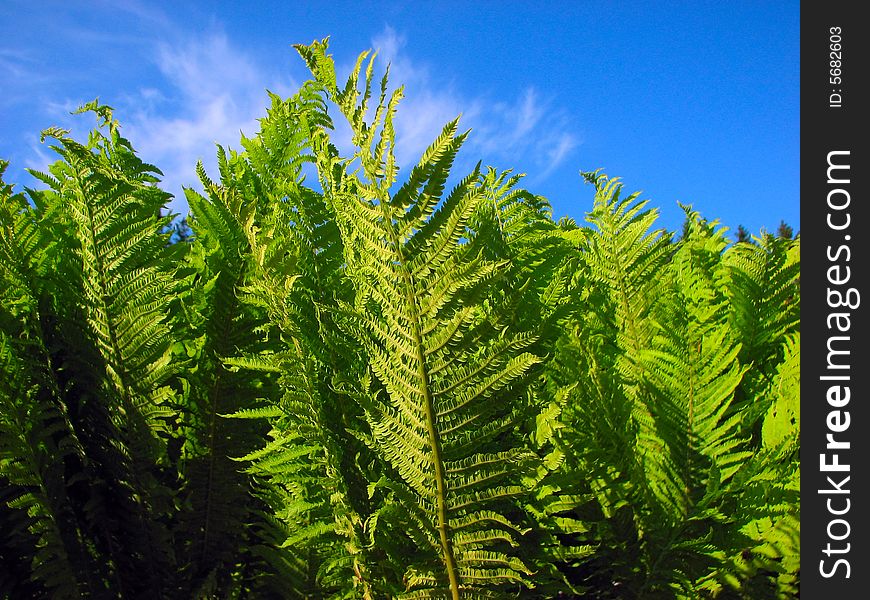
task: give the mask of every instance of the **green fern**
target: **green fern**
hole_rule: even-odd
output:
[[[799,271],[800,238],[789,240],[764,234],[753,244],[737,244],[726,253],[724,259],[728,267],[730,280],[727,290],[729,298],[732,326],[742,345],[741,362],[754,365],[738,393],[738,410],[743,416],[744,426],[758,436],[758,423],[770,405],[760,400],[769,397],[764,390],[769,386],[778,363],[782,358],[781,352],[785,338],[799,330],[800,314]]]
[[[61,359],[70,381],[67,395],[76,415],[73,423],[88,459],[91,498],[82,505],[88,529],[112,557],[115,585],[131,598],[145,590],[159,595],[169,579],[172,552],[167,524],[173,494],[162,479],[171,471],[166,450],[175,412],[168,406],[175,392],[167,385],[178,366],[171,361],[166,307],[175,294],[176,283],[165,261],[167,251],[159,230],[166,221],[158,212],[169,196],[155,187],[155,168],[141,162],[120,133],[109,108],[91,102],[80,110],[94,110],[109,132],[94,131],[87,146],[77,143],[60,130],[45,131],[60,142],[53,147],[62,159],[51,166],[48,174],[37,174],[51,189],[32,193],[38,206],[50,207],[70,254],[64,256],[64,268],[70,276],[57,292],[67,316],[62,325],[65,349]]]
[[[729,245],[722,228],[686,206],[685,233],[679,240],[656,226],[657,212],[600,171],[583,174],[596,193],[585,224],[553,220],[547,200],[519,187],[522,176],[479,165],[452,185],[454,163],[469,134],[450,121],[407,173],[396,161],[394,120],[403,91],[377,75],[374,55],[361,53],[341,87],[325,40],[296,48],[315,77],[287,100],[273,94],[257,135],[241,138],[238,152],[219,146],[215,179],[197,164],[202,193],[186,189],[193,237],[172,245],[156,168],[139,160],[108,107],[92,102],[81,109],[97,114],[99,126],[82,144],[57,127],[46,131],[61,159],[35,176],[46,188],[21,194],[0,187],[0,596],[46,598],[546,598],[564,596],[599,598],[793,597],[799,587],[800,242],[761,235],[754,244]],[[352,155],[343,156],[332,142],[334,115],[347,119],[352,135]]]
[[[757,585],[767,585],[763,570],[782,572],[782,590],[791,585],[796,563],[789,557],[789,568],[773,567],[784,556],[794,557],[793,484],[780,484],[774,497],[770,482],[792,481],[794,459],[764,451],[761,458],[743,427],[738,398],[750,365],[742,363],[741,338],[732,328],[732,273],[723,232],[687,207],[687,234],[674,246],[663,245],[661,234],[649,233],[653,217],[620,217],[640,207],[606,201],[619,194],[601,186],[608,179],[594,175],[602,203],[589,217],[596,229],[588,233],[583,260],[589,264],[592,286],[584,292],[591,309],[575,314],[576,325],[560,343],[547,373],[549,394],[568,394],[551,437],[555,456],[562,457],[541,481],[542,510],[564,520],[553,523],[578,544],[601,541],[600,551],[611,560],[595,557],[564,564],[604,596],[695,597],[699,590],[717,594],[725,586],[740,589],[753,577]],[[761,531],[775,532],[782,531],[775,545],[754,549]],[[790,414],[791,399],[777,401],[777,414]],[[768,416],[766,431],[781,427],[783,420]],[[580,471],[589,474],[584,482],[570,482],[569,475]],[[743,554],[778,558],[745,562]],[[764,496],[781,498],[781,504],[765,504]],[[754,491],[746,494],[747,481],[754,481]],[[627,257],[620,266],[616,257]]]
[[[260,496],[275,513],[276,534],[284,556],[269,552],[270,561],[282,560],[291,581],[286,584],[295,596],[317,593],[340,598],[354,589],[364,597],[373,597],[366,548],[369,544],[365,521],[370,511],[364,491],[367,481],[353,455],[365,448],[347,431],[361,417],[353,399],[340,389],[350,383],[355,354],[334,330],[336,301],[348,300],[351,289],[341,271],[343,252],[335,217],[320,195],[301,185],[303,162],[323,162],[328,170],[334,155],[323,135],[329,122],[316,86],[307,86],[287,102],[272,96],[273,104],[256,137],[242,140],[247,152],[235,158],[234,168],[222,169],[222,182],[250,200],[248,217],[239,223],[251,256],[251,276],[242,290],[242,300],[267,314],[268,325],[262,331],[286,342],[276,348],[225,360],[229,368],[277,374],[283,397],[270,406],[234,412],[234,418],[269,420],[271,443],[241,458],[251,464],[247,470],[260,484]]]
[[[21,560],[30,561],[31,579],[46,588],[54,598],[73,598],[85,593],[91,586],[89,557],[78,530],[67,494],[63,464],[80,458],[81,450],[67,420],[61,392],[54,374],[43,325],[40,304],[45,293],[40,277],[50,265],[53,247],[46,229],[25,199],[1,181],[7,163],[0,163],[0,262],[3,266],[0,274],[2,305],[0,313],[0,482],[6,490],[3,500],[8,538],[0,546],[18,546]]]
[[[233,186],[219,186],[210,181],[199,164],[198,171],[207,196],[185,190],[192,213],[190,224],[196,240],[187,253],[189,291],[182,300],[188,329],[175,344],[176,352],[197,366],[186,375],[185,420],[180,465],[185,482],[185,495],[190,508],[181,516],[177,535],[183,539],[190,560],[185,569],[192,589],[208,584],[226,590],[238,585],[235,566],[251,560],[250,556],[238,552],[239,539],[248,539],[253,546],[258,540],[248,538],[249,523],[257,520],[253,515],[261,506],[251,493],[249,479],[230,458],[253,450],[264,431],[254,425],[225,419],[221,415],[254,406],[257,397],[270,394],[275,383],[268,378],[225,368],[222,360],[241,351],[254,352],[264,347],[259,330],[265,321],[262,312],[244,302],[242,296],[253,269],[251,251],[244,231],[247,219],[256,209],[246,190]],[[233,159],[221,150],[219,157],[221,171],[230,170]]]
[[[526,492],[517,479],[534,457],[506,432],[522,417],[522,382],[539,359],[525,350],[535,339],[527,333],[494,330],[484,315],[478,291],[494,284],[500,265],[482,257],[483,238],[460,243],[483,201],[477,170],[465,178],[445,199],[442,195],[449,170],[466,134],[458,135],[456,122],[449,123],[394,195],[389,191],[397,176],[392,119],[401,91],[387,97],[385,76],[372,123],[363,121],[371,95],[372,63],[367,68],[360,104],[356,87],[364,55],[359,60],[344,89],[339,92],[324,42],[299,49],[317,78],[351,123],[362,177],[332,181],[326,195],[335,207],[347,251],[348,270],[357,291],[355,304],[344,309],[350,331],[365,349],[376,384],[371,388],[365,407],[372,434],[366,442],[390,468],[377,487],[389,492],[387,504],[379,513],[379,521],[402,519],[391,531],[403,530],[420,549],[406,565],[405,579],[410,598],[472,595],[523,581],[529,570],[511,551],[519,530],[503,512],[510,511],[513,499]]]

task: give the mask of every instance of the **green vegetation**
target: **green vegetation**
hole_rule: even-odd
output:
[[[0,598],[772,598],[793,596],[799,581],[799,237],[766,235],[730,246],[722,228],[688,208],[681,238],[655,227],[656,213],[601,172],[583,174],[597,194],[586,223],[553,219],[547,201],[519,187],[520,176],[479,166],[448,190],[447,179],[466,134],[449,122],[411,171],[400,176],[394,155],[394,119],[401,94],[373,81],[373,60],[361,55],[347,83],[339,87],[325,41],[297,48],[314,76],[289,100],[274,96],[257,136],[241,140],[242,152],[218,148],[219,177],[197,169],[205,193],[188,190],[190,236],[172,244],[156,167],[140,162],[107,106],[89,104],[101,123],[84,145],[57,128],[45,131],[60,159],[38,177],[47,188],[19,194],[3,183],[0,204]],[[356,151],[345,158],[329,140],[334,118],[348,120]]]

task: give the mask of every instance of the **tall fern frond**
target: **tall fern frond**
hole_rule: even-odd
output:
[[[252,495],[249,479],[231,458],[248,453],[255,448],[258,428],[251,423],[225,419],[222,415],[253,407],[259,397],[272,393],[274,381],[251,372],[226,369],[223,360],[240,352],[258,352],[265,346],[260,331],[265,320],[262,311],[244,302],[243,290],[252,274],[252,252],[245,233],[246,222],[255,213],[258,195],[232,183],[228,174],[227,185],[217,185],[206,176],[200,163],[198,170],[206,195],[185,190],[192,215],[189,221],[197,241],[188,252],[190,291],[184,297],[188,333],[176,343],[182,353],[195,361],[196,369],[187,375],[187,394],[181,463],[181,471],[185,479],[185,495],[191,507],[181,518],[177,535],[183,539],[189,561],[184,568],[188,584],[194,590],[206,584],[227,590],[234,586],[235,565],[251,559],[238,551],[238,539],[244,539],[255,512],[262,506]],[[222,172],[232,172],[238,159],[220,151],[219,164]]]
[[[721,229],[705,222],[695,213],[686,208],[690,224],[690,233],[680,244],[668,267],[672,272],[670,288],[657,304],[655,314],[658,332],[641,354],[643,393],[638,395],[647,410],[639,413],[638,456],[645,480],[647,514],[639,513],[640,535],[646,539],[647,579],[642,591],[646,593],[664,584],[680,590],[692,582],[706,560],[714,564],[711,555],[715,551],[702,528],[717,519],[717,501],[720,492],[750,455],[739,436],[739,420],[727,412],[745,370],[737,360],[739,348],[725,322],[726,305],[720,282],[723,277],[720,254],[726,243]]]
[[[172,494],[163,478],[173,479],[166,450],[174,415],[169,403],[175,394],[168,384],[178,365],[172,361],[167,316],[177,286],[166,260],[167,252],[161,230],[167,221],[159,213],[169,196],[156,187],[156,169],[138,159],[128,141],[121,136],[109,108],[92,103],[82,108],[92,110],[102,117],[109,135],[94,130],[87,145],[78,143],[61,130],[47,130],[44,135],[58,139],[53,148],[62,158],[50,167],[50,189],[34,193],[36,204],[57,207],[62,222],[68,224],[71,254],[65,258],[71,276],[60,293],[79,315],[65,321],[65,369],[71,377],[71,401],[78,416],[74,424],[100,481],[91,486],[92,499],[85,504],[91,526],[113,556],[124,593],[132,597],[144,592],[161,594],[170,581],[172,554],[167,523]]]
[[[590,277],[606,286],[612,303],[614,325],[619,332],[618,343],[630,361],[634,360],[640,349],[646,347],[654,331],[650,326],[648,316],[656,297],[655,289],[659,282],[656,273],[667,263],[669,256],[669,235],[663,230],[650,230],[657,217],[656,209],[646,209],[648,201],[638,201],[638,192],[622,197],[622,185],[617,178],[611,179],[598,172],[583,174],[596,188],[593,210],[586,217],[594,232],[587,237],[586,260]]]
[[[424,154],[407,181],[394,195],[389,192],[397,174],[392,119],[401,91],[387,97],[385,76],[372,122],[364,123],[372,76],[371,63],[366,73],[362,102],[356,105],[355,87],[362,56],[343,91],[331,96],[353,128],[362,178],[336,180],[325,192],[336,211],[346,247],[347,268],[358,293],[355,304],[344,309],[348,329],[364,347],[375,381],[365,406],[372,434],[367,443],[390,468],[379,487],[388,492],[389,505],[401,506],[402,512],[382,509],[379,520],[401,519],[401,529],[419,549],[406,566],[407,597],[471,597],[495,586],[512,586],[523,581],[529,569],[511,552],[519,528],[503,513],[512,512],[513,500],[525,492],[518,479],[534,458],[509,431],[523,415],[523,384],[538,358],[526,350],[536,340],[530,333],[493,330],[476,291],[495,285],[501,265],[483,257],[481,238],[461,243],[483,200],[477,170],[465,178],[444,198],[442,193],[453,158],[465,138],[452,121]],[[337,90],[331,70],[324,68],[326,43],[316,43],[299,51],[308,61],[325,90]]]
[[[313,162],[329,171],[336,156],[323,131],[331,126],[318,85],[308,84],[288,101],[272,96],[272,106],[256,137],[241,140],[247,152],[232,157],[232,166],[222,170],[221,185],[248,200],[247,216],[236,224],[248,249],[250,268],[239,298],[264,313],[269,324],[260,329],[282,342],[224,360],[229,369],[277,374],[282,397],[259,409],[240,409],[232,415],[238,419],[265,419],[269,422],[271,443],[241,458],[250,464],[247,471],[258,482],[260,498],[275,512],[273,532],[281,538],[279,552],[267,551],[265,559],[282,564],[298,597],[308,594],[341,597],[355,590],[365,598],[373,595],[369,561],[364,555],[370,542],[364,526],[370,511],[365,491],[368,477],[362,474],[358,454],[366,449],[351,433],[363,424],[356,402],[342,389],[352,382],[357,352],[337,334],[334,322],[337,302],[350,300],[352,292],[343,274],[344,252],[334,213],[319,193],[302,185],[304,163]]]
[[[30,206],[22,195],[16,194],[1,180],[6,164],[0,162],[0,262],[3,266],[0,272],[2,307],[0,313],[0,479],[4,487],[8,485],[4,501],[9,510],[8,534],[22,542],[28,530],[33,537],[33,546],[24,542],[19,558],[30,563],[18,575],[19,581],[28,578],[43,585],[55,598],[76,597],[96,590],[90,571],[95,571],[75,520],[74,509],[68,498],[67,463],[74,464],[82,460],[82,449],[72,429],[48,346],[51,342],[43,324],[50,311],[47,279],[57,248],[46,219]]]
[[[33,365],[24,364],[14,353],[11,340],[0,333],[0,371],[3,375],[3,383],[0,389],[0,480],[13,495],[5,501],[8,507],[20,512],[17,525],[8,530],[26,529],[36,536],[35,546],[31,551],[30,578],[44,585],[52,598],[76,598],[97,589],[90,580],[90,568],[86,548],[76,526],[73,510],[68,501],[64,473],[64,463],[67,456],[75,452],[74,440],[70,438],[63,415],[40,388],[40,380],[27,381],[27,374],[34,373]]]

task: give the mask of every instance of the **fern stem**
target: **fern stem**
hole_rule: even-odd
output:
[[[459,580],[456,563],[450,540],[446,496],[446,480],[443,462],[441,444],[436,425],[436,416],[429,377],[425,363],[425,355],[419,311],[416,302],[412,277],[404,257],[401,244],[392,218],[387,209],[389,203],[382,200],[380,204],[400,264],[406,292],[406,299],[411,318],[412,336],[417,363],[417,370],[423,392],[427,430],[435,472],[437,527],[450,589],[452,600],[459,600]]]
[[[418,372],[424,385],[425,412],[427,429],[431,446],[436,478],[438,530],[448,576],[452,598],[455,600],[459,600],[459,585],[455,562],[448,534],[445,476],[441,453],[440,440],[436,428],[434,407],[427,374],[425,369],[422,342],[419,332],[419,325],[417,321],[414,328],[414,337],[418,358]]]

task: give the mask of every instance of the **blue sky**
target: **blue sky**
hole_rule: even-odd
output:
[[[165,171],[165,189],[181,197],[181,185],[196,185],[194,166],[198,158],[214,173],[214,143],[237,148],[240,130],[251,136],[267,104],[266,89],[289,96],[309,75],[291,45],[330,36],[330,47],[343,77],[359,52],[374,47],[391,66],[392,82],[407,86],[397,119],[399,162],[409,166],[448,120],[462,113],[462,124],[473,129],[457,168],[470,169],[477,161],[526,173],[525,187],[550,199],[556,217],[566,214],[581,220],[591,206],[592,193],[578,172],[602,168],[661,209],[663,226],[678,230],[682,221],[681,201],[734,229],[741,223],[752,232],[776,230],[781,218],[799,230],[799,2],[675,2],[586,1],[542,3],[481,0],[474,2],[177,2],[6,0],[0,6],[0,157],[12,162],[6,181],[34,186],[24,167],[43,168],[54,158],[38,137],[43,128],[59,124],[82,136],[95,122],[90,116],[72,117],[67,113],[95,97],[115,108],[124,132],[144,158]],[[171,207],[184,211],[179,199]]]

